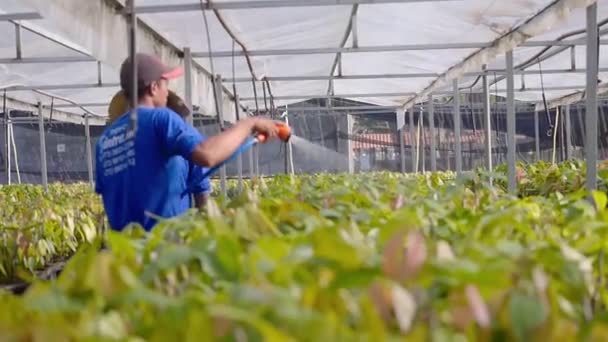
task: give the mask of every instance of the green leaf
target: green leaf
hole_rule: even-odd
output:
[[[339,219],[343,217],[343,214],[342,214],[336,210],[332,209],[324,209],[320,211],[320,215],[326,218],[333,219]]]
[[[39,288],[33,289],[26,298],[24,304],[28,309],[37,311],[43,314],[61,313],[66,314],[73,314],[77,313],[85,307],[73,298],[70,298],[67,294],[42,287]]]
[[[497,243],[496,248],[501,252],[512,258],[517,258],[521,256],[524,252],[524,248],[518,243],[514,241],[502,240]]]
[[[179,265],[186,263],[193,259],[195,256],[189,248],[185,246],[175,245],[169,245],[159,251],[159,256],[155,263],[148,264],[145,268],[142,275],[142,280],[145,282],[150,282],[162,271],[167,271],[175,268]]]
[[[264,341],[271,342],[295,342],[295,339],[281,331],[277,329],[267,322],[257,317],[249,311],[239,309],[239,308],[223,305],[213,305],[208,308],[209,313],[214,316],[226,318],[231,320],[248,324],[262,334]]]
[[[541,302],[536,298],[517,291],[511,294],[509,306],[510,318],[515,336],[520,341],[528,341],[533,330],[541,325],[546,319],[546,313]]]
[[[593,191],[592,194],[593,199],[595,204],[598,211],[604,211],[608,202],[608,197],[605,192],[595,191]]]
[[[333,262],[345,269],[350,269],[359,268],[361,264],[361,261],[356,249],[347,243],[337,235],[335,231],[323,230],[316,230],[311,236],[314,242],[315,257],[321,259]]]
[[[238,281],[241,270],[241,260],[240,262],[241,252],[239,244],[234,240],[228,237],[220,236],[217,240],[217,245],[215,249],[215,256],[221,266],[223,273],[223,279],[231,281]]]
[[[121,256],[128,260],[135,260],[137,252],[133,240],[128,238],[126,235],[119,232],[109,231],[106,236],[108,243],[109,248],[113,251],[115,255]]]
[[[359,269],[361,270],[356,270],[338,273],[335,278],[330,287],[333,289],[345,288],[350,289],[360,288],[369,286],[373,281],[381,275],[381,271],[378,269]]]
[[[172,307],[176,306],[180,303],[177,299],[171,298],[157,291],[144,287],[134,289],[130,290],[114,298],[114,301],[123,305],[138,305],[144,303],[151,305],[161,310],[167,309],[168,307]]]

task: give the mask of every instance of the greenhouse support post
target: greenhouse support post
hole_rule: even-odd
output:
[[[224,119],[223,110],[223,93],[222,78],[219,74],[215,76],[215,90],[216,88],[215,96],[215,100],[217,104],[216,108],[218,111],[217,115],[219,131],[223,131],[223,123]],[[220,168],[220,186],[222,194],[225,196],[227,195],[226,178],[226,167],[225,165]]]
[[[249,168],[249,176],[250,180],[254,178],[255,177],[254,160],[254,153],[255,147],[248,150]]]
[[[535,139],[534,137],[535,144],[536,160],[539,161],[541,160],[540,147],[540,126],[539,117],[540,113],[538,111],[534,111],[534,119]]]
[[[192,94],[193,96],[192,89],[192,59],[191,50],[188,46],[183,49],[184,55],[184,80],[185,84],[184,91],[185,89],[184,100],[186,105],[191,114],[188,117],[188,122],[193,125],[193,115],[194,117],[193,109]]]
[[[289,140],[286,144],[286,173],[292,175],[294,174],[293,150],[293,148],[291,140]],[[289,111],[288,106],[286,106],[286,110],[287,114],[285,117],[285,123],[288,127],[289,125]]]
[[[289,173],[289,149],[287,148],[285,148],[283,155],[284,155],[283,162],[284,160],[284,174],[288,175]],[[285,117],[285,121],[286,125],[288,125],[288,121],[287,117]],[[288,147],[289,144],[287,142],[286,147]]]
[[[516,155],[516,138],[515,140],[516,120],[514,90],[514,75],[513,70],[514,68],[513,53],[514,52],[510,51],[506,53],[507,83],[507,153],[508,175],[508,188],[510,193],[513,194],[516,192],[516,163],[515,159]]]
[[[572,152],[571,131],[571,117],[570,110],[571,108],[569,103],[565,108],[565,114],[564,112],[565,118],[565,141],[566,159],[568,159],[572,158]]]
[[[90,183],[92,187],[94,183],[93,162],[92,145],[90,131],[90,126],[89,113],[84,113],[85,127],[86,148],[87,168],[89,184]]]
[[[597,2],[587,7],[587,61],[586,110],[585,121],[586,133],[586,144],[585,142],[587,169],[587,178],[586,187],[588,191],[596,190],[597,186],[597,166],[598,144],[598,117],[597,94],[598,70],[598,47]]]
[[[397,137],[399,141],[399,146],[400,166],[400,170],[403,174],[407,172],[406,166],[405,155],[405,144],[404,135],[405,119],[405,115],[406,111],[403,109],[399,109],[396,114],[397,116]]]
[[[555,108],[556,114],[555,118],[553,131],[552,138],[553,139],[552,148],[551,152],[552,152],[551,158],[552,164],[556,164],[557,162],[557,143],[559,131],[559,128],[561,124],[560,119],[560,108],[559,106]]]
[[[260,176],[259,161],[259,146],[254,144],[253,149],[254,168],[254,170],[255,176],[258,177]]]
[[[346,114],[347,120],[347,132],[348,136],[347,140],[348,166],[348,173],[353,174],[354,174],[355,170],[354,163],[354,154],[352,140],[351,141],[350,137],[352,134],[354,127],[354,122],[353,118],[351,114]]]
[[[559,106],[560,110],[560,123],[559,128],[560,138],[559,136],[560,141],[559,145],[560,155],[560,161],[562,162],[566,160],[567,160],[566,151],[566,146],[565,148],[566,143],[565,130],[565,121],[566,107],[564,106]]]
[[[492,137],[491,114],[490,98],[489,87],[489,83],[486,75],[484,73],[483,80],[483,91],[484,129],[485,133],[484,136],[486,164],[486,168],[489,172],[493,169],[492,154]],[[484,65],[482,70],[487,71],[487,65]]]
[[[421,139],[421,143],[420,154],[422,155],[421,162],[421,169],[423,173],[426,173],[427,157],[426,159],[427,141],[426,142],[427,135],[424,123],[424,107],[420,107],[422,108],[421,115],[420,131]]]
[[[138,94],[138,77],[137,58],[135,58],[137,51],[137,43],[138,21],[137,14],[135,11],[135,0],[127,0],[126,7],[130,10],[128,25],[128,46],[129,56],[131,60],[130,65],[132,72],[131,94]],[[138,125],[138,110],[137,112],[138,104],[137,97],[133,96],[131,100],[131,111],[130,116],[131,128],[134,134],[137,130]]]
[[[436,154],[436,144],[435,121],[433,97],[433,96],[429,94],[428,101],[428,109],[429,121],[430,147],[431,169],[432,173],[437,171]]]
[[[410,142],[411,166],[411,170],[412,174],[417,172],[415,162],[416,155],[415,142],[416,136],[415,138],[414,117],[414,108],[410,108],[408,111],[409,119],[409,130]]]
[[[5,164],[6,176],[7,184],[10,184],[11,176],[10,171],[11,167],[10,156],[11,150],[10,152],[9,137],[9,131],[10,111],[6,110],[6,106],[4,104],[4,114],[3,112],[4,119],[3,126],[4,132],[3,151],[5,159]],[[6,99],[3,100],[6,101]]]
[[[42,103],[38,101],[37,107],[38,105],[38,126],[39,130],[40,150],[40,159],[41,173],[42,185],[45,190],[49,189],[48,188],[47,159],[46,146],[44,123],[44,120],[42,110]]]
[[[12,133],[11,110],[7,111],[7,119],[8,117],[7,124],[7,169],[8,173],[7,177],[7,181],[9,185],[12,184],[12,138],[11,140]]]
[[[460,95],[458,87],[458,81],[456,78],[453,82],[453,109],[454,129],[455,151],[455,162],[456,172],[459,177],[462,172],[462,156],[461,133],[461,126],[460,99]]]
[[[421,105],[419,115],[415,130],[416,132],[416,142],[415,165],[416,173],[420,172],[421,168],[420,162],[422,149],[423,146],[421,140],[421,135],[422,137],[421,130],[422,129],[421,125],[423,121],[423,108]]]
[[[9,126],[9,134],[10,140],[9,142],[11,146],[12,153],[12,157],[14,161],[15,168],[17,179],[17,184],[22,184],[21,179],[18,158],[18,153],[15,141],[14,132],[14,125],[12,121],[11,122]],[[10,157],[9,159],[9,168],[12,174],[12,165]],[[9,179],[9,185],[10,183],[10,177]]]
[[[400,151],[399,156],[400,154],[400,170],[403,174],[407,172],[405,156],[405,146],[404,135],[404,131],[403,127],[402,127],[397,130],[397,136],[399,140],[399,145]]]
[[[242,193],[243,187],[243,155],[239,154],[236,159],[237,166],[238,186],[238,191]],[[235,110],[236,121],[238,122],[240,119],[240,102],[238,94],[236,94],[234,98]]]

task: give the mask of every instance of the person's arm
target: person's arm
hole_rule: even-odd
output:
[[[191,164],[190,168],[188,184],[189,192],[193,195],[196,208],[200,210],[204,209],[208,201],[212,188],[211,182],[209,178],[202,178],[207,169],[201,167],[196,165]]]
[[[195,205],[197,209],[202,210],[206,207],[209,198],[209,194],[207,193],[200,193],[202,194],[198,194],[194,195]]]
[[[211,137],[196,146],[193,151],[191,157],[192,162],[200,166],[207,167],[214,167],[231,156],[252,133],[256,132],[265,134],[271,139],[277,136],[278,130],[276,123],[271,120],[259,118],[249,118],[240,121],[233,126],[221,133]]]
[[[278,135],[278,128],[276,122],[267,119],[257,118],[248,118],[240,121],[224,131],[205,140],[195,128],[187,124],[173,111],[167,109],[156,112],[155,125],[158,138],[162,140],[165,151],[170,155],[179,155],[202,167],[214,167],[231,156],[252,133],[256,132],[266,134],[270,140]]]

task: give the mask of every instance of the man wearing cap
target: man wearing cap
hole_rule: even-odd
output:
[[[193,197],[195,206],[200,209],[204,209],[212,190],[210,178],[203,178],[204,174],[208,169],[189,162],[188,185],[188,191]],[[129,102],[125,95],[124,91],[120,90],[115,94],[110,102],[108,110],[108,126],[129,110]],[[187,122],[188,118],[191,114],[190,110],[182,99],[174,92],[169,90],[166,107],[177,113],[181,118]]]
[[[182,76],[182,69],[166,67],[157,57],[138,53],[135,57],[137,62],[138,88],[137,129],[133,132],[128,112],[119,117],[105,129],[96,146],[96,178],[95,191],[101,195],[111,228],[120,231],[131,223],[140,224],[147,231],[151,230],[157,222],[156,217],[169,218],[185,213],[190,207],[188,188],[189,163],[204,167],[214,167],[234,153],[246,138],[255,132],[266,134],[270,138],[277,137],[278,129],[275,121],[259,118],[249,118],[242,120],[219,134],[206,139],[193,127],[189,125],[176,113],[167,107],[168,81]],[[121,87],[127,99],[131,100],[132,71],[129,57],[120,68]]]

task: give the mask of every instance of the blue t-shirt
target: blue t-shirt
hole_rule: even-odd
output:
[[[167,108],[149,108],[139,107],[138,112],[138,128],[134,137],[130,130],[130,116],[125,114],[105,129],[96,146],[96,179],[95,190],[102,196],[104,207],[112,229],[121,231],[130,223],[140,223],[148,232],[158,221],[149,215],[165,218],[169,218],[185,213],[192,205],[190,195],[209,192],[210,186],[209,179],[200,179],[205,170],[189,161],[194,148],[204,140],[203,136],[193,127],[187,124],[178,114]]]

